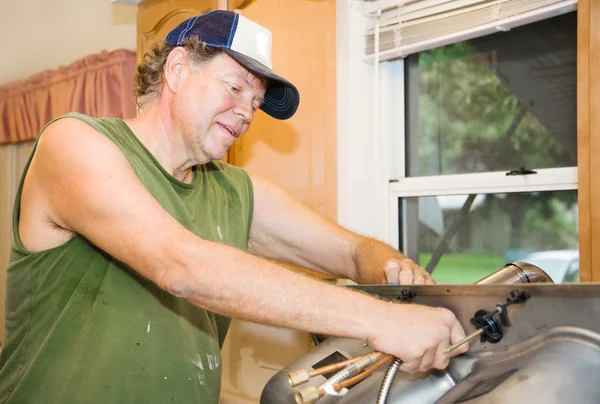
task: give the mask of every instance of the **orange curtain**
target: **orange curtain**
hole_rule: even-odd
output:
[[[44,125],[54,118],[70,112],[79,112],[95,117],[108,117],[129,118],[135,116],[136,110],[133,94],[133,85],[136,66],[136,53],[122,49],[111,52],[105,52],[80,59],[68,66],[42,72],[23,80],[9,83],[0,87],[0,144],[16,143],[35,139]]]

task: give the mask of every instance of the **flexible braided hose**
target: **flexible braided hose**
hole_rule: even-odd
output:
[[[389,392],[394,379],[402,361],[396,357],[388,369],[384,377],[379,393],[376,404],[386,404]]]

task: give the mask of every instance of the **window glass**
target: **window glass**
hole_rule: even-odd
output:
[[[513,170],[523,167],[531,169],[576,166],[576,62],[577,16],[574,12],[503,32],[422,52],[406,58],[407,154],[407,176],[424,176]]]
[[[500,269],[508,262],[524,261],[538,266],[549,274],[556,283],[578,281],[579,264],[578,243],[577,190],[558,191],[494,194],[480,194],[405,198],[401,205],[401,220],[408,236],[406,254],[431,272],[436,282],[450,284],[470,284]]]

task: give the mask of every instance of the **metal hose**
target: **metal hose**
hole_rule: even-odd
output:
[[[388,369],[384,377],[382,384],[380,388],[379,393],[376,404],[386,404],[387,400],[391,386],[400,366],[402,362],[400,359],[396,358],[392,363]]]

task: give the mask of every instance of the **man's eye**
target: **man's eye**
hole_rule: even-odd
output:
[[[239,92],[239,88],[235,86],[230,84],[229,86],[231,91],[235,93]]]

